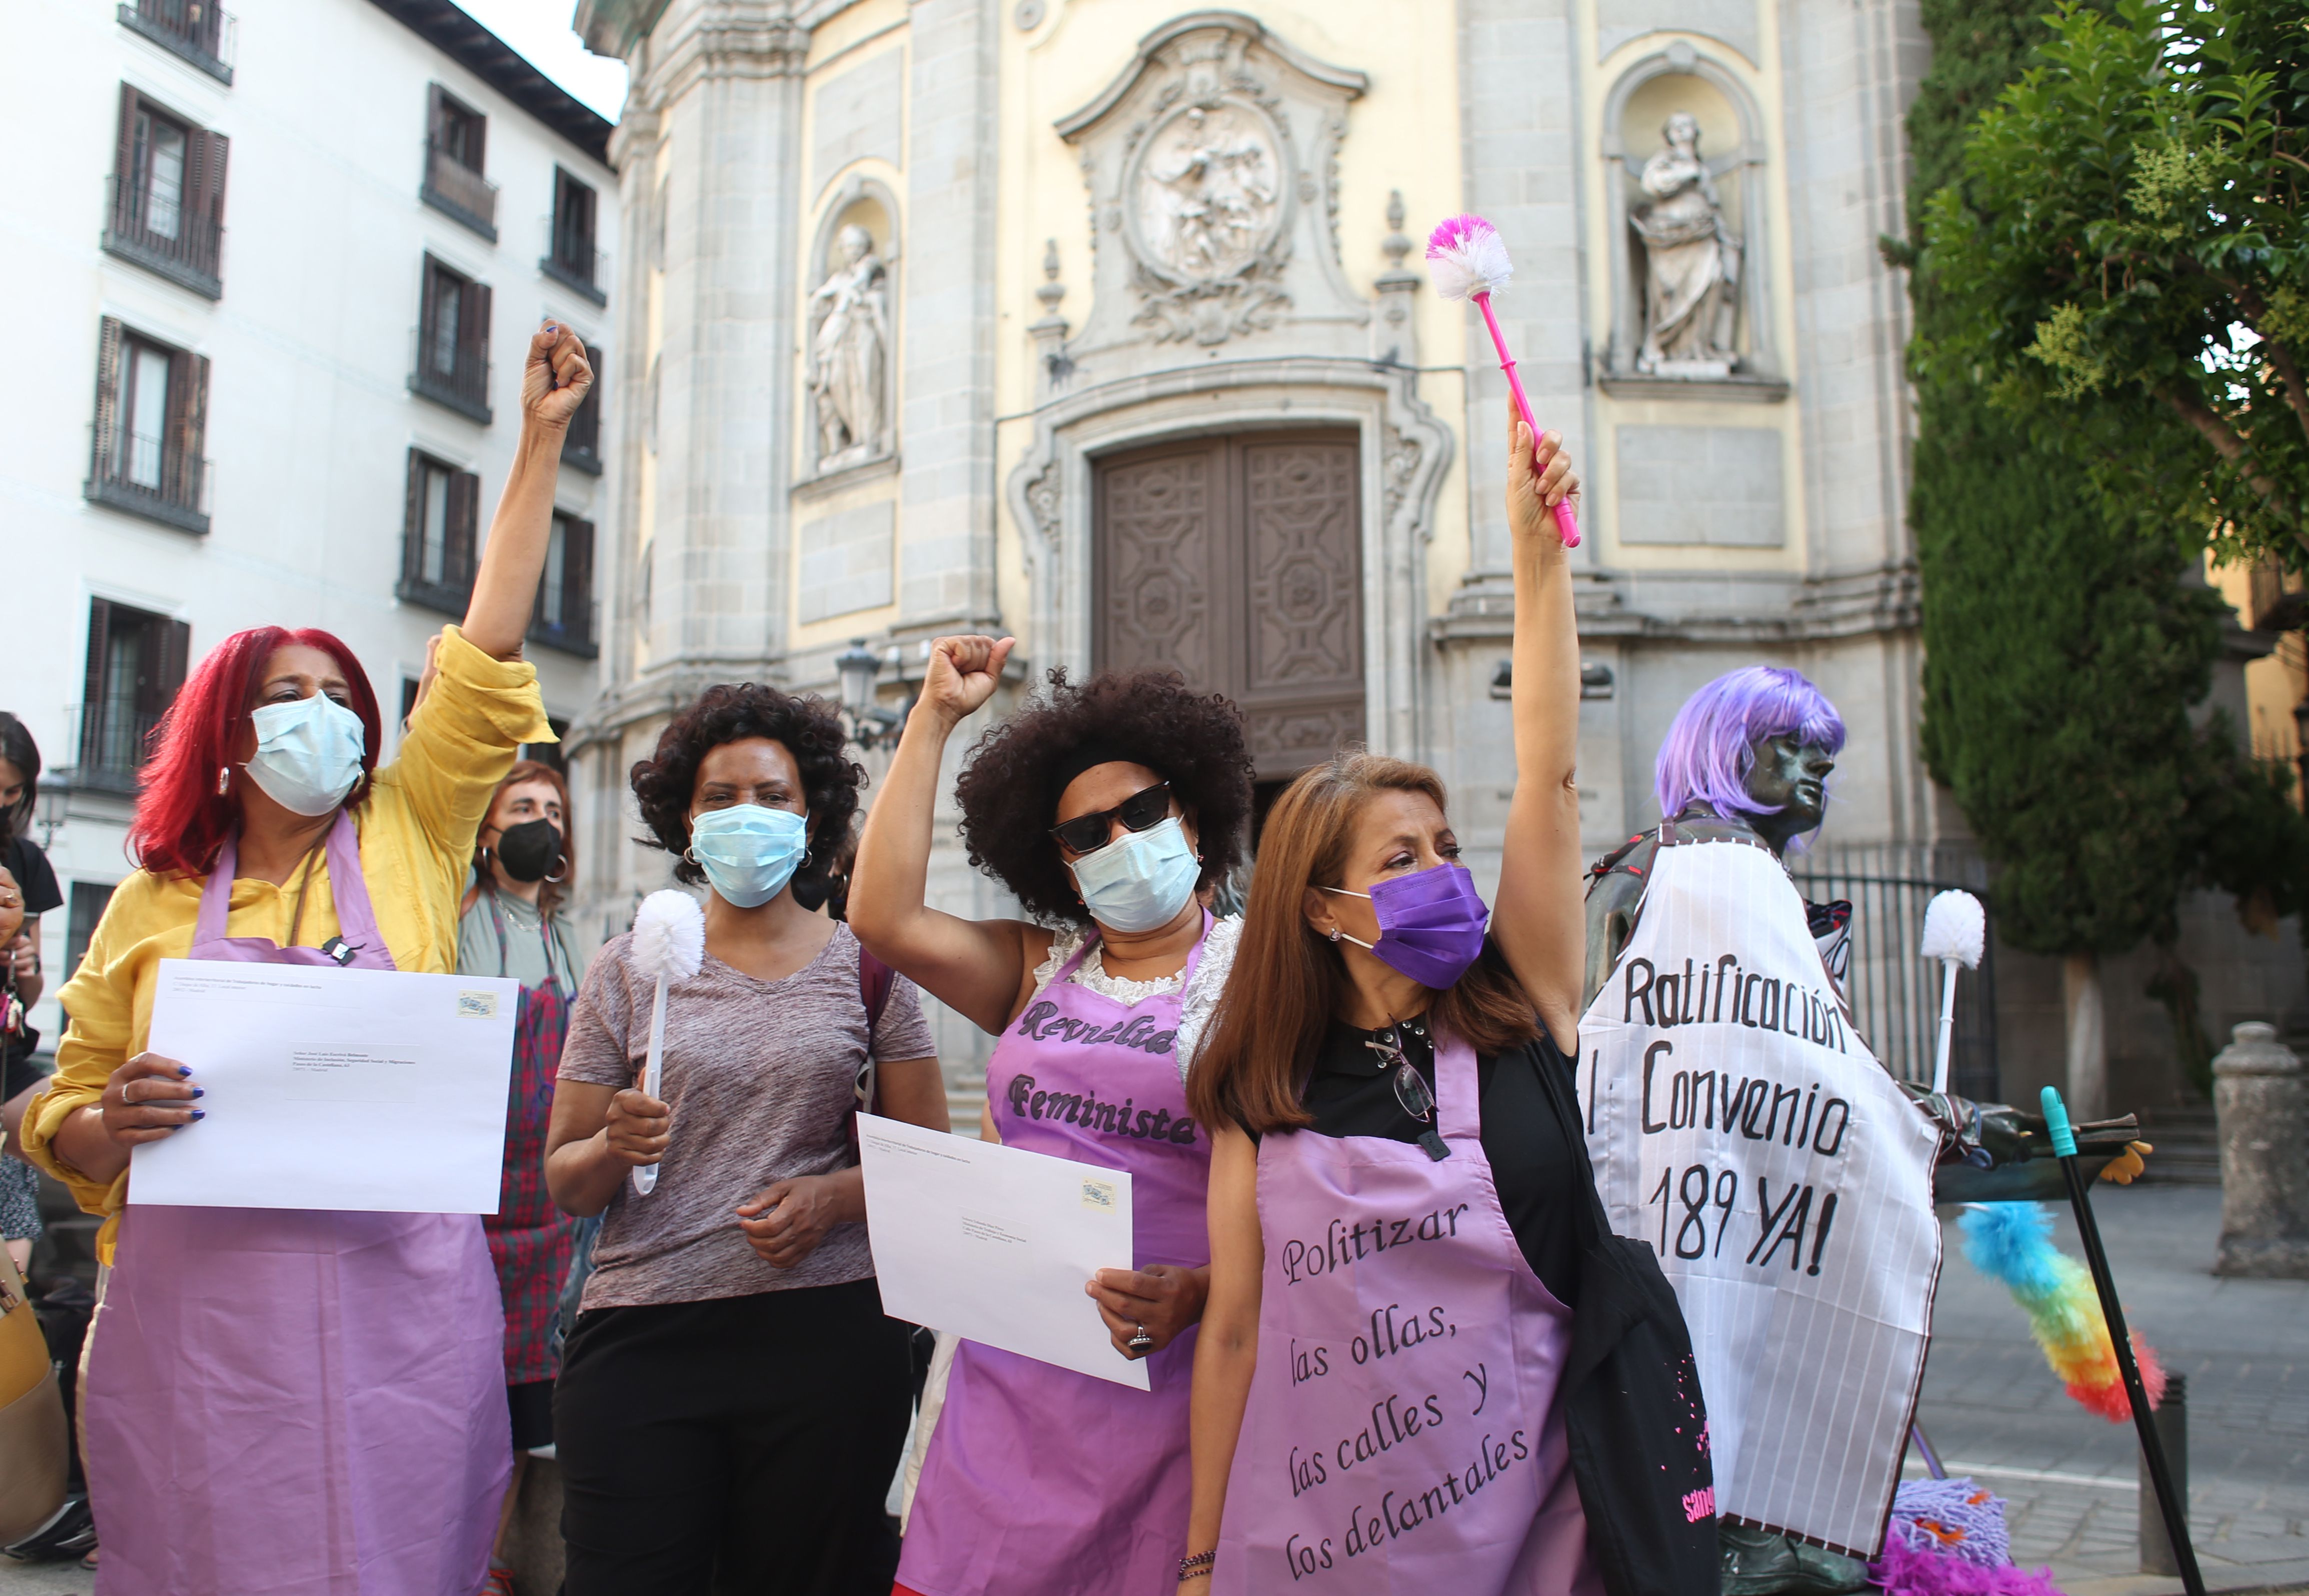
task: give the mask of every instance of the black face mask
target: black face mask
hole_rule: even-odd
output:
[[[497,861],[512,879],[525,884],[538,882],[558,870],[563,862],[562,834],[549,819],[536,819],[504,830],[493,850]]]

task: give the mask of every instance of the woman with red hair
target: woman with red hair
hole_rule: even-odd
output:
[[[481,1585],[510,1461],[499,1296],[480,1222],[475,1216],[144,1206],[124,1215],[132,1148],[197,1130],[203,1089],[187,1066],[144,1050],[160,960],[187,957],[447,973],[457,962],[459,898],[479,827],[521,744],[552,740],[531,668],[519,656],[546,556],[561,436],[593,377],[579,339],[549,321],[526,351],[520,445],[488,539],[463,624],[440,634],[437,679],[391,764],[377,764],[382,731],[375,694],[352,651],[327,632],[265,626],[233,634],[203,659],[164,719],[145,770],[129,843],[142,867],[117,887],[62,1001],[71,1018],[52,1083],[24,1115],[24,1152],[106,1220],[99,1251],[108,1270],[87,1358],[82,1419],[102,1558],[98,1590],[177,1596],[257,1588],[283,1596],[463,1596]]]

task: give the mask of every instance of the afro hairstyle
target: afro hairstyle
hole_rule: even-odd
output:
[[[756,737],[783,744],[798,764],[808,807],[809,861],[795,872],[794,882],[805,894],[822,886],[826,873],[841,869],[841,846],[851,835],[865,772],[847,757],[847,738],[836,710],[815,696],[793,696],[759,683],[713,685],[666,726],[653,755],[632,766],[629,781],[649,834],[635,840],[673,854],[676,879],[694,885],[705,879],[702,868],[688,858],[690,811],[699,767],[706,755],[718,746]]]
[[[1077,686],[1061,667],[1050,671],[1047,690],[979,739],[956,782],[962,835],[971,863],[1002,882],[1037,921],[1086,926],[1091,922],[1049,829],[1077,751],[1109,747],[1162,775],[1196,825],[1202,860],[1200,887],[1224,881],[1242,859],[1251,811],[1253,767],[1239,709],[1222,694],[1195,694],[1178,673],[1165,671],[1103,672]]]

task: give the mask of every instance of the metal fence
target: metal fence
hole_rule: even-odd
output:
[[[1933,1070],[1941,989],[1941,967],[1919,953],[1925,905],[1937,892],[1958,887],[1986,899],[1985,864],[1969,850],[1898,844],[1846,846],[1788,856],[1787,866],[1800,891],[1813,902],[1852,902],[1852,958],[1846,985],[1857,1028],[1882,1063],[1899,1079],[1929,1083]],[[1993,927],[1979,971],[1964,972],[1959,980],[1950,1071],[1951,1090],[1975,1099],[1999,1100]]]

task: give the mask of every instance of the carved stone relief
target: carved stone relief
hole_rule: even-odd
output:
[[[1200,12],[1146,35],[1135,57],[1096,101],[1057,124],[1061,135],[1079,146],[1095,242],[1092,309],[1068,358],[1120,351],[1098,365],[1100,378],[1176,362],[1180,347],[1213,348],[1288,330],[1293,348],[1317,354],[1361,352],[1370,306],[1353,292],[1339,264],[1336,225],[1338,149],[1347,132],[1346,107],[1365,91],[1365,77],[1302,56],[1252,19],[1237,13]]]

